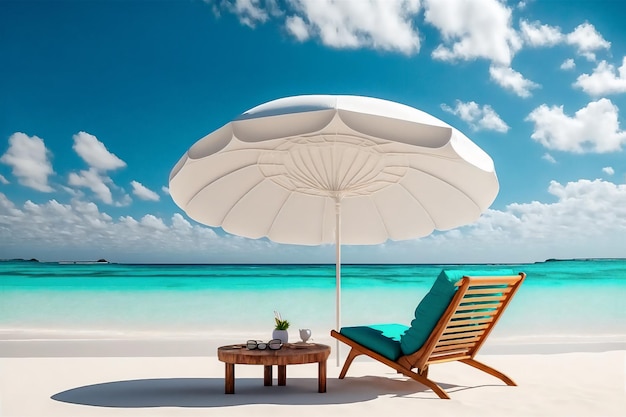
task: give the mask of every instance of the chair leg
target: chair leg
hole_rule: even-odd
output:
[[[481,370],[491,375],[500,379],[508,385],[511,386],[518,386],[514,381],[504,374],[498,371],[491,367],[473,359],[463,359],[462,362]]]
[[[362,354],[362,353],[354,348],[352,348],[349,353],[344,365],[340,373],[339,378],[339,379],[343,379],[345,376],[354,358]]]
[[[431,389],[442,399],[450,399],[450,398],[446,391],[433,381],[427,378],[426,376],[428,372],[428,367],[420,374],[415,372],[409,371],[400,371],[405,375],[422,384],[425,385]]]

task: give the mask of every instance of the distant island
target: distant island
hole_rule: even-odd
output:
[[[100,259],[96,261],[60,261],[57,263],[62,264],[106,264],[111,263],[105,259]]]
[[[38,263],[41,262],[37,259],[35,258],[29,259],[15,258],[13,259],[0,259],[0,262],[34,262]]]
[[[96,261],[59,261],[56,263],[63,264],[109,264],[110,262],[102,257]],[[30,259],[14,258],[16,259],[1,259],[0,262],[31,262],[40,263],[39,259],[34,258]]]
[[[538,263],[559,262],[563,262],[584,261],[604,261],[619,260],[623,260],[623,258],[573,258],[565,259],[553,258],[549,258],[542,262],[536,262]]]

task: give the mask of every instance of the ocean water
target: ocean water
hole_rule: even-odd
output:
[[[57,337],[94,338],[157,337],[237,337],[270,335],[273,325],[275,310],[292,323],[291,329],[310,328],[314,335],[327,335],[335,326],[335,265],[135,265],[113,264],[66,264],[6,261],[0,263],[0,339],[22,334],[50,340]],[[626,260],[577,260],[511,265],[343,265],[342,270],[342,325],[384,323],[410,323],[415,308],[442,269],[510,269],[528,274],[527,278],[490,338],[497,343],[568,342],[626,342]]]

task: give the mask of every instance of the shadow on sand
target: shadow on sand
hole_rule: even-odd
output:
[[[382,396],[402,397],[419,393],[424,393],[423,399],[439,400],[437,396],[415,381],[369,376],[342,379],[329,379],[327,383],[327,392],[322,394],[317,392],[317,378],[296,378],[288,380],[286,386],[263,386],[262,380],[254,378],[242,378],[236,380],[235,395],[224,395],[224,380],[220,378],[186,378],[146,379],[110,382],[75,388],[55,394],[50,398],[61,402],[100,407],[127,408],[170,407],[219,407],[256,404],[310,405],[331,404],[347,404],[372,400]],[[443,388],[459,388],[458,386],[441,384]]]

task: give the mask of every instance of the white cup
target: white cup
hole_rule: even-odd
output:
[[[302,342],[306,342],[310,339],[311,335],[312,334],[310,329],[299,329],[300,339],[301,337]]]

